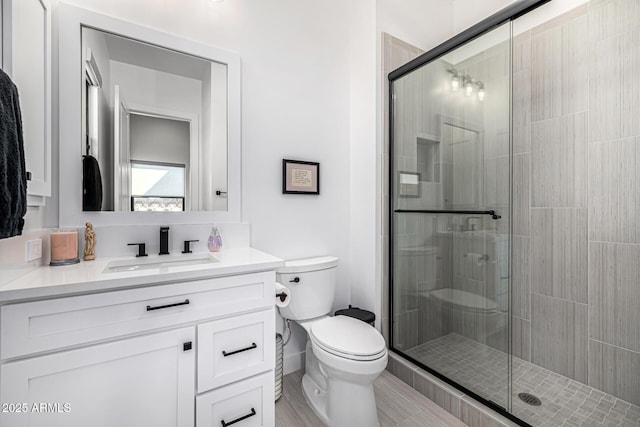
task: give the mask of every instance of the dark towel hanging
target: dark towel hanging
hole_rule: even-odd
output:
[[[98,161],[92,155],[85,155],[83,158],[83,211],[100,211],[102,203],[102,183],[100,170]]]
[[[25,166],[24,146],[21,115],[17,88],[6,73],[0,70],[0,239],[21,235],[24,225],[24,219],[27,209],[27,174]]]

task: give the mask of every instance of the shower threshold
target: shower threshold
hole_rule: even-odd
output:
[[[512,357],[512,414],[535,427],[579,426],[640,426],[640,407],[581,383],[516,357]],[[508,394],[507,354],[501,351],[455,333],[451,333],[404,351],[407,355],[476,393],[488,400],[502,402]],[[531,406],[518,398],[518,393],[527,393],[535,396],[541,400],[541,406]]]

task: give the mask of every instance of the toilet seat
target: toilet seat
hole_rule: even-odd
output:
[[[310,326],[309,335],[313,343],[322,350],[339,357],[352,360],[361,361],[370,361],[380,359],[386,355],[386,345],[383,337],[375,328],[359,320],[345,316],[336,316],[321,319],[313,322]]]

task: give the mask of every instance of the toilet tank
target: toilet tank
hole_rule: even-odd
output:
[[[304,259],[285,262],[284,266],[277,270],[277,281],[290,289],[290,302],[288,306],[279,308],[280,313],[284,318],[294,320],[306,320],[322,316],[331,312],[334,298],[335,284],[335,272],[339,258],[330,256]]]

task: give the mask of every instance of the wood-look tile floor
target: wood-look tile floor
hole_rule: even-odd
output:
[[[382,427],[463,427],[465,424],[385,370],[376,380],[374,384],[379,420]],[[283,395],[276,403],[276,427],[321,427],[325,426],[308,405],[302,392],[301,383],[303,371],[297,371],[284,377],[284,386]],[[372,427],[355,425],[349,427]]]

